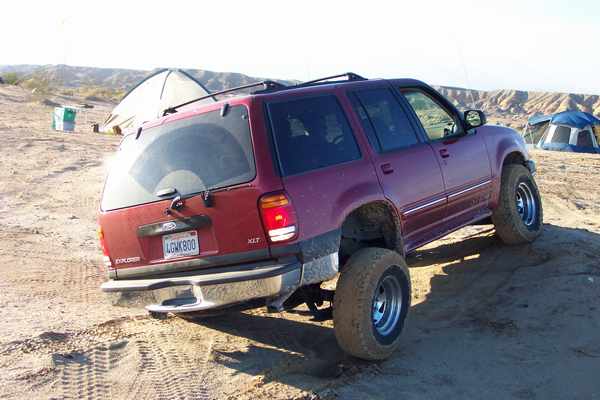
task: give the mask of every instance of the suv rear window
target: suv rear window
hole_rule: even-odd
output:
[[[255,167],[250,136],[247,111],[244,106],[232,106],[223,118],[220,114],[220,109],[182,120],[143,130],[136,141],[135,134],[125,137],[106,181],[101,207],[105,211],[162,200],[155,195],[160,190],[172,188],[182,195],[188,195],[212,189],[248,182],[255,177]]]
[[[274,139],[282,175],[287,176],[354,160],[361,158],[360,151],[346,117],[335,96],[321,96],[290,101],[271,103],[268,107]]]
[[[372,89],[354,92],[360,103],[354,101],[354,107],[369,138],[376,137],[375,147],[378,151],[388,151],[411,146],[418,143],[417,137],[412,127],[406,114],[389,89]]]

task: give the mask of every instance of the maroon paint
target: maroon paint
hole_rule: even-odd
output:
[[[251,182],[214,192],[214,207],[206,208],[200,196],[187,199],[186,206],[179,215],[164,215],[170,200],[106,212],[100,210],[99,219],[113,266],[117,258],[141,257],[139,262],[115,266],[121,268],[164,263],[161,236],[138,238],[137,229],[140,225],[173,220],[177,216],[208,215],[212,221],[211,227],[198,230],[201,253],[198,257],[231,254],[266,248],[268,244],[258,210],[258,199],[263,194],[284,189],[291,198],[298,217],[299,234],[294,241],[301,241],[340,228],[346,216],[361,205],[374,201],[384,201],[391,205],[400,217],[405,250],[411,250],[490,213],[497,204],[502,163],[508,154],[518,151],[526,160],[528,156],[523,141],[508,128],[486,126],[478,128],[476,133],[448,141],[419,144],[406,149],[380,154],[372,150],[346,95],[346,91],[369,87],[391,86],[385,79],[309,87],[227,99],[217,103],[193,107],[145,125],[145,129],[220,108],[224,103],[244,105],[248,108],[257,175]],[[362,159],[280,179],[275,167],[264,108],[266,101],[286,99],[325,92],[336,95],[348,118],[362,154]],[[457,196],[452,195],[489,180],[489,184]],[[439,199],[444,199],[433,206],[418,208]]]

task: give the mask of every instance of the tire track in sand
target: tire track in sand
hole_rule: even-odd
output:
[[[74,353],[64,356],[55,356],[55,361],[57,365],[62,365],[60,380],[60,384],[62,391],[62,398],[67,399],[101,399],[112,398],[112,387],[110,379],[108,379],[109,372],[113,369],[117,368],[119,363],[126,351],[127,341],[121,341],[95,347],[82,353]]]
[[[201,354],[189,341],[182,343],[180,339],[165,332],[158,332],[136,341],[136,345],[140,358],[139,380],[135,383],[136,387],[132,394],[140,391],[142,386],[152,386],[153,398],[166,399],[207,400],[212,398],[207,387],[206,376],[203,370],[207,367],[205,362],[190,358],[190,354]]]

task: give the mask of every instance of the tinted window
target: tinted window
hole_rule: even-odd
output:
[[[360,152],[351,129],[343,112],[335,97],[331,96],[324,96],[284,102],[273,103],[268,106],[274,138],[283,175],[286,176],[353,160],[360,158]]]
[[[453,117],[451,113],[438,103],[429,95],[419,90],[411,89],[401,89],[401,91],[415,112],[419,119],[430,140],[438,140],[456,134],[459,128],[459,124]]]
[[[591,132],[587,130],[583,130],[578,133],[577,140],[577,146],[588,147],[593,147],[593,143],[591,137]]]
[[[567,144],[569,144],[571,132],[571,128],[569,127],[561,126],[557,126],[552,137],[552,143]]]
[[[123,140],[106,182],[102,202],[102,210],[111,210],[161,200],[155,194],[162,189],[173,188],[183,195],[201,192],[205,190],[238,184],[252,180],[255,175],[255,168],[249,130],[247,111],[243,106],[233,106],[223,118],[219,110],[144,130],[136,141],[135,135],[129,135]]]
[[[373,136],[376,142],[375,148],[384,151],[407,147],[416,144],[418,141],[415,133],[405,112],[403,111],[398,102],[389,89],[375,89],[355,92],[356,98],[353,104],[364,128],[370,137],[370,141],[373,142]]]

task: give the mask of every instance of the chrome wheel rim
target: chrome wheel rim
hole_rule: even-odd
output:
[[[521,182],[518,186],[516,192],[516,207],[517,211],[521,218],[523,222],[527,227],[531,226],[535,223],[538,213],[536,200],[530,187],[527,183]]]
[[[379,283],[375,291],[372,306],[372,321],[375,329],[381,336],[386,336],[394,330],[400,318],[402,307],[402,287],[397,277],[393,275],[386,275]]]

